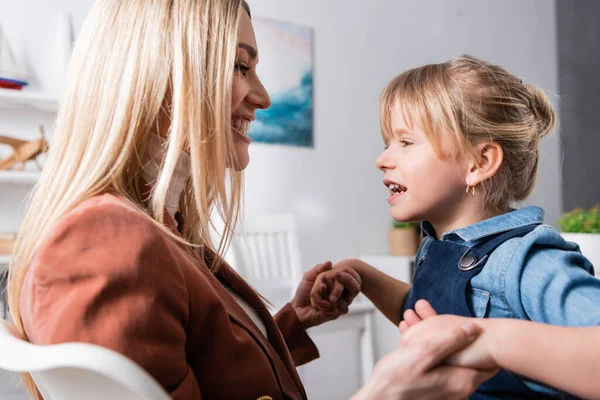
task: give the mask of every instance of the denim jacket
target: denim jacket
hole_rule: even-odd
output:
[[[529,206],[459,229],[444,233],[440,240],[448,241],[467,246],[473,246],[489,236],[531,224],[540,224],[534,230],[523,237],[507,240],[491,253],[486,264],[480,273],[471,279],[467,300],[472,313],[479,318],[509,318],[535,321],[554,325],[575,327],[600,325],[600,280],[593,277],[593,267],[588,259],[581,254],[577,244],[565,241],[555,229],[547,225],[543,225],[544,211],[540,207]],[[425,255],[429,246],[434,240],[432,226],[425,221],[422,225],[423,234],[426,238],[417,253],[416,261]],[[539,391],[541,387],[530,381],[531,388]]]

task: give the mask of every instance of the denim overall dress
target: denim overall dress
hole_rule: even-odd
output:
[[[471,247],[464,246],[453,242],[436,240],[431,243],[426,254],[417,261],[412,288],[408,294],[403,305],[403,311],[414,308],[416,302],[421,299],[426,299],[439,314],[450,314],[468,317],[475,317],[468,306],[467,297],[467,292],[470,280],[482,270],[489,256],[496,248],[509,239],[524,236],[536,228],[537,224],[532,224],[489,237],[481,243]],[[534,399],[555,398],[533,390],[526,385],[519,376],[509,371],[502,369],[498,374],[480,386],[470,399]],[[574,398],[561,395],[557,398]]]

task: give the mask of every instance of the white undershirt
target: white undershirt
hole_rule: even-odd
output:
[[[242,298],[236,293],[228,289],[230,293],[236,301],[246,313],[262,333],[267,338],[267,332],[266,327],[263,321],[255,310]]]
[[[191,173],[191,160],[188,153],[182,152],[179,160],[175,168],[172,181],[167,192],[165,206],[168,212],[174,220],[179,207],[179,201],[187,180]],[[166,149],[166,140],[156,134],[152,134],[146,154],[142,161],[142,170],[141,175],[146,182],[151,185],[155,184],[161,167],[162,159]],[[265,324],[256,311],[242,298],[238,294],[227,288],[229,292],[240,306],[259,329],[266,338],[267,332]]]

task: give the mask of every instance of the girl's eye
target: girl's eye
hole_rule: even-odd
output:
[[[235,65],[235,69],[245,77],[247,76],[248,72],[250,69],[251,68],[240,63],[236,63]]]
[[[413,143],[406,140],[401,140],[400,143],[403,146],[401,147],[406,147],[412,144]]]

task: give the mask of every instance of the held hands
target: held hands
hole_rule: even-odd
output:
[[[429,303],[424,300],[419,300],[415,306],[415,310],[407,310],[404,315],[404,319],[399,326],[401,334],[400,345],[410,345],[417,342],[426,341],[434,338],[442,334],[450,329],[455,329],[467,323],[474,323],[483,328],[483,332],[475,341],[465,348],[446,359],[445,363],[449,365],[472,368],[483,370],[492,370],[500,367],[497,362],[493,354],[489,336],[480,322],[473,318],[469,318],[452,315],[438,315]]]
[[[335,319],[348,312],[348,307],[360,291],[362,282],[359,275],[354,271],[349,271],[345,269],[332,268],[332,262],[325,262],[316,266],[304,274],[291,304],[299,319],[303,327],[307,329]],[[324,293],[324,296],[331,296],[334,294],[335,301],[327,302],[327,306],[320,307],[311,301],[313,293]],[[331,279],[335,278],[339,280],[335,282]],[[329,282],[329,286],[324,282]],[[337,282],[338,286],[334,285]]]
[[[347,314],[349,306],[361,290],[362,283],[362,279],[358,272],[351,267],[354,260],[345,260],[338,263],[331,269],[323,272],[319,274],[311,291],[310,296],[311,304],[316,308],[325,312],[332,312],[337,310],[343,314]]]

